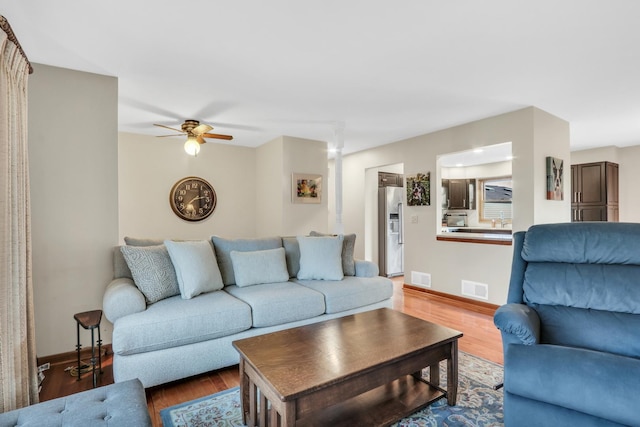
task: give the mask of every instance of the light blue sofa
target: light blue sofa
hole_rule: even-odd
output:
[[[514,235],[514,255],[507,303],[495,312],[494,323],[501,331],[504,349],[504,413],[506,427],[551,426],[597,426],[640,425],[640,245],[640,224],[599,222],[534,225],[526,232],[519,232]]]
[[[149,304],[134,282],[119,247],[114,250],[114,279],[107,287],[103,300],[104,316],[114,324],[112,341],[114,381],[119,382],[138,377],[146,388],[239,363],[239,356],[231,341],[279,330],[326,320],[364,311],[390,306],[394,287],[389,279],[378,276],[378,266],[371,262],[353,259],[352,254],[355,235],[345,236],[342,256],[344,276],[343,280],[297,280],[300,267],[300,249],[296,237],[278,237],[247,239],[226,239],[214,236],[211,241],[224,286],[221,290],[204,293],[190,299],[183,299],[180,294]],[[250,252],[284,248],[286,263],[284,281],[248,286],[237,286],[231,255],[232,251]],[[125,239],[128,245],[153,246],[162,245],[163,240]]]

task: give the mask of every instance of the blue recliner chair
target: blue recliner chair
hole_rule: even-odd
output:
[[[504,413],[506,427],[551,426],[640,426],[640,223],[593,223],[536,224],[525,232],[515,233],[513,262],[507,302],[495,312],[494,323],[501,331],[504,350]]]

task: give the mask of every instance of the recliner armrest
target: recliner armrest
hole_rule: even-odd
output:
[[[125,278],[118,278],[111,281],[108,286],[103,297],[103,311],[106,318],[113,323],[119,318],[132,314],[146,310],[146,301],[144,296],[135,285],[132,279]]]
[[[355,267],[355,277],[375,277],[379,275],[379,269],[378,265],[373,262],[364,260],[354,259]]]
[[[494,315],[494,325],[501,331],[504,345],[512,343],[531,345],[540,343],[540,319],[536,311],[527,305],[511,303],[502,306],[498,308]]]

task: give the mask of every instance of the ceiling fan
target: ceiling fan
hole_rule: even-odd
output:
[[[156,126],[164,128],[187,135],[187,140],[184,146],[186,152],[191,155],[196,156],[200,150],[200,145],[206,142],[205,138],[209,138],[227,140],[231,140],[234,138],[230,135],[208,133],[215,128],[206,124],[200,124],[199,121],[190,119],[185,121],[181,126],[181,129],[174,128],[159,124],[153,124]],[[159,137],[167,137],[174,136],[176,135],[162,135]]]

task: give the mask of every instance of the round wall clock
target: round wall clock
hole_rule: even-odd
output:
[[[172,209],[177,216],[188,221],[200,221],[205,219],[213,212],[216,206],[217,200],[216,194],[212,186],[204,179],[197,177],[187,177],[175,183],[170,192],[169,201]]]

